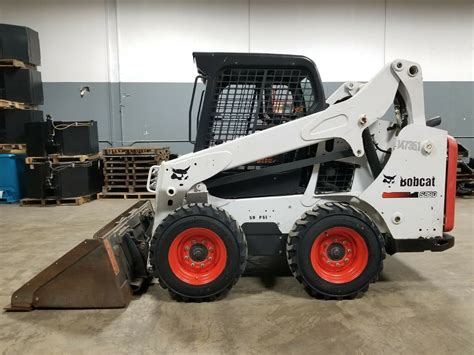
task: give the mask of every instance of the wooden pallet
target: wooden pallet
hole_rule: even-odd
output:
[[[103,160],[107,163],[111,165],[113,164],[124,165],[132,163],[151,164],[161,163],[165,159],[161,159],[159,156],[151,155],[128,155],[116,156],[104,155]]]
[[[131,168],[129,172],[128,172],[124,170],[121,171],[117,170],[112,170],[112,171],[108,169],[104,172],[106,173],[106,178],[115,179],[139,179],[141,178],[146,179],[148,175],[148,169],[146,170],[141,170],[133,171]]]
[[[102,191],[104,193],[116,192],[119,193],[143,193],[147,192],[146,183],[135,184],[133,181],[128,181],[126,182],[122,182],[115,184],[112,185],[107,183],[103,186]]]
[[[39,206],[43,207],[48,206],[74,206],[81,205],[84,203],[89,202],[97,198],[97,194],[91,194],[89,195],[76,197],[64,198],[57,199],[52,197],[43,199],[25,198],[20,201],[20,206],[24,207],[29,206]]]
[[[456,179],[457,183],[464,182],[474,182],[474,174],[464,173],[458,173]]]
[[[37,106],[28,104],[27,103],[23,103],[12,101],[1,99],[0,100],[0,108],[7,109],[13,109],[28,110],[37,109]]]
[[[115,147],[111,148],[104,148],[104,155],[108,155],[112,156],[117,155],[121,156],[122,155],[143,155],[141,154],[159,156],[163,160],[168,160],[170,154],[169,147],[162,148],[144,147]]]
[[[113,175],[118,173],[127,174],[125,175],[136,174],[143,174],[148,175],[148,173],[150,169],[153,164],[146,164],[143,166],[135,164],[131,164],[127,166],[112,166],[109,164],[105,163],[104,166],[104,173]]]
[[[56,164],[60,163],[73,162],[80,162],[91,161],[99,159],[102,154],[98,153],[97,154],[83,155],[76,155],[68,156],[56,154],[52,154],[46,157],[26,157],[25,160],[26,164],[31,164],[39,162],[51,161],[51,162]]]
[[[26,144],[8,144],[4,143],[6,144],[0,144],[0,153],[18,154],[22,154],[26,153]]]
[[[133,181],[135,183],[141,183],[146,184],[147,180],[147,177],[140,177],[142,178],[136,177],[122,177],[110,176],[110,175],[105,177],[105,180],[106,184],[114,185],[115,184],[120,183],[124,183]]]
[[[150,199],[155,198],[155,194],[153,193],[145,192],[137,193],[115,192],[103,192],[97,194],[97,198],[100,199]]]
[[[109,148],[105,149],[103,158],[104,164],[104,186],[102,192],[104,198],[145,198],[139,196],[146,196],[149,198],[154,195],[147,192],[146,185],[149,170],[152,166],[160,163],[169,158],[169,148],[143,148],[123,147],[121,148]],[[130,154],[132,152],[138,154]]]
[[[31,64],[26,63],[19,60],[13,59],[0,59],[0,67],[20,68],[27,69],[36,69],[36,66]]]

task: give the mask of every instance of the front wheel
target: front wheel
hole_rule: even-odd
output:
[[[207,204],[190,204],[179,208],[169,215],[157,228],[154,234],[151,245],[151,260],[155,277],[158,277],[161,286],[168,289],[174,298],[187,301],[206,301],[213,300],[225,293],[236,283],[244,270],[247,257],[247,247],[244,234],[234,219],[223,210]]]
[[[352,298],[366,291],[370,283],[376,281],[382,268],[385,255],[383,239],[376,226],[365,213],[346,203],[326,203],[306,212],[301,219],[296,222],[288,237],[287,252],[288,263],[293,274],[312,296],[323,298],[334,299]]]

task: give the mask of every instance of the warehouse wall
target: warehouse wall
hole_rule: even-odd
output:
[[[400,57],[417,61],[422,65],[425,82],[426,109],[428,116],[442,115],[443,126],[474,151],[473,84],[474,58],[473,1],[393,0],[337,0],[333,1],[287,0],[135,0],[82,0],[45,0],[40,2],[31,0],[4,0],[0,4],[0,22],[28,25],[40,33],[45,100],[44,110],[57,119],[98,119],[100,139],[116,145],[157,140],[187,141],[188,104],[196,71],[191,55],[192,51],[241,51],[303,54],[317,62],[328,95],[340,83],[347,80],[368,80],[386,63]],[[179,153],[192,150],[191,144],[170,142],[171,147]],[[82,86],[89,86],[92,93],[81,99],[79,93]]]

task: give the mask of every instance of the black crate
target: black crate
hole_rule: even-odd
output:
[[[56,183],[56,198],[65,198],[89,195],[93,193],[97,193],[101,190],[103,183],[102,171],[99,159],[98,160],[81,163],[71,163],[53,164],[52,168]]]
[[[27,27],[4,24],[0,24],[0,59],[15,59],[30,64],[39,66],[41,63],[39,37],[37,32]]]
[[[50,154],[58,154],[67,156],[97,154],[99,150],[97,121],[54,121],[48,120],[40,123],[30,123],[26,125],[27,145],[27,152],[28,156],[41,157]]]
[[[43,111],[35,110],[2,109],[4,110],[0,110],[0,143],[27,143],[25,124],[32,122],[39,122],[43,121]]]
[[[82,196],[98,193],[101,189],[103,183],[102,170],[99,160],[80,163],[72,163],[50,164],[49,162],[29,164],[26,170],[27,185],[26,194],[26,198],[32,198],[41,199],[54,197],[58,199]]]
[[[54,191],[53,182],[48,180],[50,176],[49,169],[49,165],[46,163],[34,163],[26,166],[25,172],[26,182],[26,186],[25,197],[30,198],[42,199],[48,196],[54,195]]]
[[[52,124],[55,135],[55,142],[58,148],[57,154],[68,155],[95,154],[99,152],[98,133],[97,121],[78,121],[74,122],[62,121],[53,121]]]
[[[34,69],[6,68],[0,68],[0,99],[24,103],[34,105],[42,105],[44,100],[43,95],[43,89],[41,77],[41,73]]]
[[[27,155],[37,157],[45,157],[46,155],[55,153],[55,150],[52,133],[52,127],[50,123],[46,121],[47,122],[34,122],[25,124],[26,139],[27,149]]]

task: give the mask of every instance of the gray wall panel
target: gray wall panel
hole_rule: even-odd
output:
[[[474,82],[424,82],[425,96],[425,111],[427,117],[442,116],[442,124],[440,127],[447,130],[451,135],[461,137],[472,137],[462,140],[465,142],[470,142],[470,149],[474,151]]]
[[[188,132],[188,112],[193,83],[92,83],[88,84],[74,83],[51,83],[44,83],[45,103],[44,108],[45,114],[50,114],[57,120],[98,120],[100,140],[110,141],[113,145],[153,145],[170,146],[173,152],[180,154],[192,151],[192,145],[184,142],[139,143],[139,141],[186,141]],[[464,137],[459,141],[474,153],[474,117],[473,113],[474,82],[425,82],[425,104],[427,117],[442,116],[443,121],[442,128],[447,129],[453,136]],[[323,85],[328,97],[341,83],[328,82]],[[80,88],[85,85],[90,86],[91,93],[82,99],[79,94]],[[200,90],[197,90],[194,113],[196,113]],[[195,133],[195,121],[193,121],[193,138]]]
[[[114,96],[118,98],[118,84],[102,83],[56,83],[48,82],[43,84],[44,98],[43,110],[45,115],[50,114],[54,120],[72,121],[73,120],[95,120],[98,122],[99,138],[101,140],[111,141],[120,137],[120,133],[117,128],[120,107],[118,99],[112,104]],[[90,93],[81,98],[80,91],[83,86],[88,86],[90,89]]]

